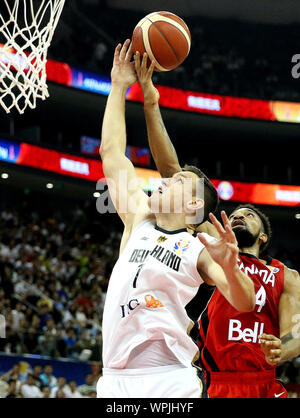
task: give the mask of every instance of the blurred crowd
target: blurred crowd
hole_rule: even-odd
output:
[[[43,367],[37,363],[28,373],[21,373],[22,364],[16,363],[8,372],[3,374],[0,377],[0,397],[3,398],[96,398],[96,384],[101,374],[90,374],[86,375],[84,384],[78,386],[75,380],[69,380],[68,383],[64,376],[55,376],[53,373],[53,368],[49,363]]]
[[[300,94],[291,75],[291,57],[298,52],[298,41],[300,33],[300,25],[282,25],[260,24],[231,20],[211,19],[198,16],[191,16],[185,19],[190,29],[192,38],[192,46],[188,59],[178,68],[168,73],[155,73],[154,78],[155,83],[215,94],[259,98],[269,100],[300,100]],[[49,51],[49,56],[86,70],[109,75],[115,45],[131,37],[135,25],[144,17],[144,13],[131,10],[110,8],[103,2],[87,0],[81,1],[75,0],[65,7],[59,26]]]
[[[86,219],[87,213],[78,206],[64,217],[59,212],[48,214],[30,209],[24,205],[19,211],[12,209],[2,211],[0,217],[0,311],[6,318],[6,339],[0,339],[0,351],[8,353],[28,353],[54,357],[67,357],[80,360],[101,361],[101,327],[102,313],[109,275],[118,253],[119,234],[112,229],[105,231],[99,227],[99,236],[92,236],[90,229],[94,225]]]

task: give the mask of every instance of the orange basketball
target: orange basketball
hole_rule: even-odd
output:
[[[155,60],[155,71],[169,71],[179,66],[185,60],[189,53],[191,45],[191,35],[188,27],[182,19],[176,15],[172,13],[164,11],[160,11],[149,14],[139,21],[134,30],[132,38],[132,46],[134,54],[137,50],[142,56],[146,51],[150,60]]]

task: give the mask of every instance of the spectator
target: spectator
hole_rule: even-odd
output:
[[[82,396],[78,389],[77,390],[77,385],[75,381],[73,380],[71,380],[68,385],[66,389],[64,391],[66,399],[67,398],[82,398]]]
[[[83,361],[87,361],[91,356],[93,348],[95,344],[95,340],[88,338],[87,334],[87,330],[83,330],[78,341],[75,346],[76,353],[76,357],[83,360]],[[83,359],[82,355],[83,356],[85,357]]]
[[[19,363],[17,363],[13,365],[12,369],[5,373],[1,376],[1,380],[2,380],[9,383],[11,379],[12,380],[16,380],[16,381],[20,380],[20,370],[21,368]]]
[[[76,348],[77,341],[76,334],[74,328],[68,328],[66,332],[67,336],[64,339],[65,344],[66,342],[67,351],[70,356],[74,356]]]
[[[82,396],[89,397],[95,392],[96,392],[96,383],[93,382],[93,376],[92,374],[88,374],[87,376],[86,374],[85,384],[82,385],[78,387],[78,390]]]
[[[47,332],[39,337],[39,342],[40,354],[44,356],[52,357],[56,357],[57,351],[56,336],[47,331]]]
[[[14,380],[10,380],[8,390],[7,396],[6,394],[5,398],[16,398],[17,396],[17,388],[16,381]]]
[[[65,394],[63,390],[59,389],[60,390],[57,390],[55,398],[66,398]]]
[[[43,396],[41,390],[34,384],[35,380],[33,375],[32,374],[28,374],[27,376],[27,380],[23,383],[21,385],[20,391],[23,397],[26,398],[42,398]]]
[[[34,384],[38,387],[41,388],[42,386],[42,382],[40,377],[42,373],[42,366],[38,364],[34,366],[33,371]]]
[[[17,303],[15,309],[12,310],[13,319],[12,328],[14,330],[18,330],[20,327],[20,323],[21,319],[25,318],[25,316],[23,312],[23,306],[21,303]]]
[[[44,366],[44,372],[40,375],[40,379],[42,383],[44,386],[48,386],[51,388],[55,387],[57,384],[57,380],[55,376],[53,374],[53,369],[52,365],[49,364]]]
[[[49,386],[43,386],[41,389],[43,396],[43,398],[50,398],[51,390]]]
[[[46,326],[47,322],[47,320],[52,319],[52,317],[50,314],[50,307],[47,301],[43,300],[41,300],[38,304],[39,309],[38,310],[38,314],[40,321],[40,327],[42,328]]]
[[[14,331],[7,323],[6,330],[6,335],[5,339],[1,338],[0,341],[0,351],[2,351],[8,353],[21,353],[22,351],[22,343],[21,338],[17,331]],[[6,317],[7,321],[8,323],[10,319],[10,317],[9,313]]]
[[[26,353],[36,354],[40,352],[38,345],[38,337],[37,330],[33,327],[31,327],[26,330],[24,334],[23,345],[23,352]]]
[[[50,397],[53,398],[55,398],[59,390],[63,392],[65,391],[66,387],[66,378],[62,376],[59,376],[57,380],[57,386],[51,389],[51,393]]]

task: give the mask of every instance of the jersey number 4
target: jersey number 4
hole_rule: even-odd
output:
[[[261,312],[262,309],[266,302],[266,292],[264,287],[262,285],[256,294],[256,305],[258,305],[258,307],[257,312]]]

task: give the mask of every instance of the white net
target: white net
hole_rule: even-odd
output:
[[[49,96],[47,84],[46,70],[47,54],[54,32],[64,6],[65,0],[0,0],[0,104],[8,114],[12,108],[15,108],[22,114],[27,107],[35,108],[37,99],[45,100]]]

